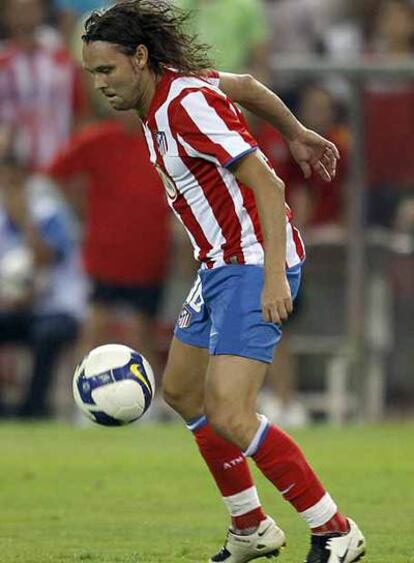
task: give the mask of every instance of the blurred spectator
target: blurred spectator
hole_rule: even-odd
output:
[[[9,12],[7,0],[0,3],[0,13],[1,39],[7,39],[11,26],[14,30],[13,35],[18,36],[23,43],[26,38],[30,41],[33,25],[36,25],[36,39],[43,45],[54,47],[62,45],[62,38],[58,30],[50,24],[48,17],[49,13],[47,0],[43,0],[43,2],[34,2],[24,3],[16,2],[24,12],[24,16],[17,10]]]
[[[375,223],[391,227],[391,219],[400,199],[405,195],[414,191],[414,160],[412,156],[412,148],[414,144],[414,80],[394,80],[382,80],[369,81],[366,91],[365,102],[366,119],[367,169],[369,186],[374,190],[370,199],[370,220]],[[414,5],[407,0],[388,0],[380,3],[377,15],[374,21],[373,29],[367,55],[376,60],[391,60],[395,61],[414,60]]]
[[[14,131],[15,149],[20,160],[33,169],[37,169],[50,161],[58,149],[67,141],[75,124],[87,115],[87,103],[80,71],[63,48],[52,41],[45,40],[41,32],[45,21],[45,7],[42,0],[4,0],[3,15],[9,38],[0,47],[0,122]]]
[[[193,12],[191,22],[202,41],[211,46],[210,54],[216,69],[232,72],[244,72],[248,70],[261,80],[267,81],[268,69],[268,37],[266,21],[264,11],[260,0],[174,0],[176,5],[184,9]]]
[[[333,225],[339,226],[343,223],[344,207],[344,188],[346,177],[349,148],[349,131],[342,123],[340,105],[332,94],[326,89],[320,86],[311,84],[302,88],[299,98],[297,111],[299,117],[304,124],[330,140],[336,144],[341,154],[341,159],[338,166],[335,179],[330,183],[323,182],[316,174],[309,180],[305,180],[299,167],[290,155],[284,141],[276,130],[261,122],[255,135],[261,147],[285,182],[286,186],[286,197],[294,212],[295,222],[305,233],[311,229],[326,227]]]
[[[111,2],[110,0],[53,0],[53,4],[57,15],[60,29],[68,45],[70,45],[73,40],[73,33],[79,20],[83,15],[95,10],[109,6]]]
[[[372,33],[369,41],[372,51],[377,54],[383,54],[388,57],[406,57],[414,54],[414,6],[411,0],[381,0],[377,5],[377,9],[376,16],[373,21]]]
[[[299,167],[290,155],[285,143],[276,130],[262,123],[257,127],[256,136],[260,146],[286,184],[286,198],[293,211],[294,221],[300,228],[303,235],[310,237],[317,231],[328,235],[328,239],[333,234],[343,236],[341,225],[344,213],[343,190],[344,192],[349,136],[348,131],[341,123],[338,103],[328,90],[316,85],[309,85],[301,89],[298,108],[298,115],[302,123],[335,143],[339,148],[341,156],[335,179],[330,183],[324,183],[316,174],[309,180],[305,180]],[[283,426],[300,426],[306,424],[309,418],[305,408],[297,399],[298,377],[297,359],[291,349],[291,341],[290,336],[303,306],[306,306],[306,266],[305,269],[305,280],[294,306],[294,313],[284,325],[284,335],[268,374],[268,384],[273,393],[268,393],[262,397],[261,409],[269,418]]]
[[[309,57],[328,54],[325,39],[325,34],[335,22],[343,17],[343,3],[339,0],[267,0],[265,6],[270,32],[270,62],[277,65],[278,59],[285,57]],[[289,106],[296,109],[298,92],[300,88],[300,82],[297,76],[278,75],[277,70],[272,77],[272,83],[273,87]],[[339,87],[343,89],[342,81]]]
[[[68,146],[60,152],[48,171],[60,185],[69,199],[79,208],[79,200],[83,199],[84,226],[83,257],[86,270],[91,282],[90,308],[83,333],[83,352],[101,344],[120,339],[126,344],[138,349],[147,357],[156,371],[154,320],[158,311],[168,268],[170,236],[169,222],[170,218],[161,181],[150,163],[144,138],[136,116],[133,112],[121,112],[111,119],[89,126],[72,138]],[[119,311],[126,309],[128,320],[121,336],[115,329],[119,321]]]
[[[0,344],[21,344],[29,348],[33,357],[31,378],[18,411],[19,416],[38,418],[50,415],[49,392],[60,356],[65,346],[76,339],[80,320],[85,306],[83,279],[80,270],[73,222],[64,207],[54,199],[39,198],[34,196],[36,191],[31,184],[31,180],[13,158],[5,158],[0,166],[0,189],[1,193],[0,216]]]
[[[346,2],[340,2],[336,14],[330,25],[325,26],[322,30],[321,37],[324,52],[329,56],[338,59],[345,59],[355,58],[361,56],[365,49],[368,39],[372,32],[372,23],[375,19],[379,4],[378,0],[349,0]]]
[[[327,24],[328,15],[326,12],[326,0],[267,0],[266,5],[267,16],[268,20],[271,24],[269,27],[271,31],[270,43],[272,56],[276,57],[281,54],[296,55],[313,54],[311,53],[321,52],[322,47],[321,40],[321,33]]]

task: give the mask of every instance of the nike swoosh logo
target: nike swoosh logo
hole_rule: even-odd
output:
[[[349,551],[349,547],[341,557],[338,556],[338,563],[345,563],[345,560],[347,555]]]
[[[269,526],[265,527],[267,528],[261,532],[258,533],[258,536],[261,537],[268,531],[271,525],[270,523]]]
[[[284,490],[279,492],[283,495],[284,495],[288,493],[295,485],[295,483],[292,484]]]

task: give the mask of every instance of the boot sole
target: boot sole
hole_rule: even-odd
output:
[[[273,551],[270,552],[266,554],[264,554],[258,555],[249,560],[251,561],[262,558],[272,559],[276,559],[280,554],[285,547],[286,547],[286,543],[283,544],[283,545]]]
[[[366,551],[365,551],[359,555],[356,559],[354,559],[352,563],[356,563],[356,562],[360,561],[365,558],[366,554]]]
[[[266,554],[259,554],[255,556],[248,560],[248,561],[252,561],[258,559],[264,558],[271,559],[276,559],[280,554],[282,550],[286,547],[286,543],[284,543],[278,548]],[[210,560],[209,559],[210,563],[215,563]]]

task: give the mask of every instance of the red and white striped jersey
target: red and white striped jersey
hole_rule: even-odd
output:
[[[193,244],[195,258],[202,263],[202,267],[210,268],[231,264],[264,264],[263,240],[253,192],[237,180],[228,168],[237,160],[258,149],[257,143],[249,132],[243,115],[218,87],[218,80],[215,76],[205,80],[198,77],[182,75],[173,70],[166,69],[157,87],[146,121],[143,125],[151,159],[164,182],[169,204],[186,229]],[[286,224],[287,234],[287,267],[292,267],[304,260],[304,248],[298,230],[291,224],[291,212],[287,206]]]

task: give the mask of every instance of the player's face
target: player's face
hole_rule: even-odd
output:
[[[145,89],[145,84],[148,79],[148,68],[145,60],[143,65],[138,52],[137,57],[131,57],[121,53],[117,45],[101,41],[84,43],[83,50],[84,68],[92,74],[94,81],[94,87],[103,94],[114,109],[121,111],[133,109],[139,109],[142,94]],[[140,54],[145,56],[145,52]]]

